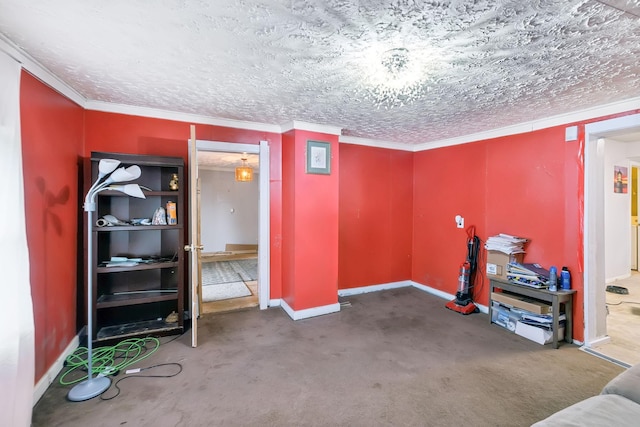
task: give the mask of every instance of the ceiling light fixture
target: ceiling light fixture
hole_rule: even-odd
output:
[[[242,158],[242,166],[236,167],[235,172],[235,177],[236,181],[241,182],[248,182],[252,181],[253,177],[253,170],[247,163],[246,152]]]
[[[368,80],[365,93],[378,107],[391,108],[409,104],[421,97],[425,91],[421,62],[414,59],[407,48],[394,48],[371,55]]]

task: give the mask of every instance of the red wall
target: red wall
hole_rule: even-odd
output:
[[[295,137],[294,131],[286,132],[282,137],[282,280],[281,295],[285,302],[291,307],[293,307],[295,298],[295,280],[295,261],[294,256],[296,243],[295,238],[295,158],[296,154]]]
[[[82,232],[78,225],[82,203],[79,193],[79,166],[82,162],[82,157],[90,155],[91,151],[99,151],[176,156],[183,157],[188,165],[188,140],[190,133],[189,123],[93,111],[86,111],[28,74],[23,72],[21,86],[21,107],[27,236],[30,250],[31,282],[34,311],[36,351],[36,382],[43,376],[75,336],[83,320],[77,320],[77,286],[84,282],[77,271],[77,253],[82,250],[82,241],[77,238]],[[271,194],[271,298],[280,298],[281,294],[281,198],[281,135],[263,132],[232,129],[208,125],[196,125],[197,139],[256,144],[266,139],[270,144]]]
[[[21,78],[20,97],[23,165],[27,237],[29,249],[31,292],[33,301],[35,332],[35,378],[36,382],[44,375],[76,335],[76,323],[77,245],[79,209],[78,192],[79,157],[82,150],[83,109],[43,84],[28,73],[23,72]]]
[[[568,266],[573,273],[573,288],[579,291],[574,301],[575,315],[574,338],[582,341],[583,328],[581,242],[579,202],[582,173],[577,167],[583,151],[579,142],[565,142],[565,125],[538,131],[416,153],[415,160],[414,264],[412,280],[452,294],[456,292],[459,266],[466,258],[466,232],[455,227],[454,218],[458,213],[465,218],[465,227],[475,226],[477,234],[484,242],[488,236],[504,233],[530,238],[526,248],[525,262],[537,262],[544,266]],[[473,299],[484,305],[489,304],[485,273],[485,257],[482,256]]]
[[[92,151],[100,151],[139,154],[148,154],[183,157],[188,168],[188,140],[190,136],[190,123],[94,111],[87,110],[85,114],[85,146],[84,155],[89,156]],[[268,141],[270,148],[270,168],[272,173],[270,186],[271,200],[271,261],[270,294],[271,298],[280,298],[281,288],[281,208],[279,204],[281,180],[280,176],[281,164],[281,134],[197,124],[196,129],[196,139],[204,140],[251,144],[258,144],[262,140]],[[188,240],[188,231],[184,234]]]
[[[348,144],[340,144],[339,220],[339,289],[358,287],[395,282],[411,279],[413,228],[413,153],[409,152]]]
[[[337,135],[329,135],[297,130],[284,134],[282,148],[283,162],[283,299],[295,311],[324,306],[337,303],[338,261],[338,219],[339,147]],[[331,175],[310,174],[306,173],[306,145],[309,139],[331,143]]]
[[[455,216],[459,214],[465,218],[465,226],[475,225],[477,234],[484,238],[486,234],[484,221],[486,216],[485,202],[486,156],[484,144],[474,143],[415,153],[414,162],[413,264],[412,271],[412,280],[452,294],[456,293],[459,264],[465,261],[467,236],[465,229],[456,229]],[[495,192],[501,192],[503,188],[497,188]],[[480,299],[480,303],[487,302]]]
[[[454,217],[459,214],[465,217],[465,226],[474,226],[482,240],[501,231],[530,238],[525,261],[569,266],[577,294],[574,303],[574,339],[583,340],[583,277],[582,254],[584,122],[581,122],[578,142],[564,142],[564,126],[416,153],[410,153],[338,143],[337,136],[295,130],[283,135],[197,124],[197,139],[257,144],[261,140],[269,140],[271,168],[271,298],[283,298],[295,311],[337,302],[337,289],[372,285],[409,279],[452,294],[456,293],[459,264],[466,258],[466,231],[455,228]],[[78,195],[78,158],[95,151],[182,156],[187,163],[188,123],[84,110],[24,72],[21,84],[21,110],[26,214],[36,341],[36,380],[40,379],[76,334],[76,305],[78,229],[82,195]],[[332,143],[332,174],[328,176],[305,174],[306,139],[326,140]],[[475,297],[479,303],[487,305],[486,284],[477,282]]]

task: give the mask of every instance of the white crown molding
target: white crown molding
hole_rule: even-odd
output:
[[[628,112],[635,110],[640,109],[640,96],[626,100],[580,110],[550,117],[505,127],[448,139],[419,144],[414,146],[414,151],[422,151],[444,147],[468,143],[488,139],[517,134],[530,132],[555,126],[568,125],[573,123],[616,114]]]
[[[283,133],[287,132],[291,130],[301,130],[334,135],[341,135],[342,131],[341,127],[326,125],[317,124],[295,120],[284,124],[280,125],[280,132]]]
[[[0,33],[0,50],[21,64],[25,70],[76,104],[88,110],[116,113],[194,123],[241,129],[260,131],[279,134],[295,129],[304,130],[339,136],[339,142],[353,144],[415,152],[474,142],[487,139],[530,132],[537,130],[631,111],[640,109],[640,97],[589,108],[541,119],[453,138],[417,144],[408,144],[342,135],[342,128],[337,126],[323,125],[294,120],[285,124],[279,125],[220,118],[142,107],[88,100],[32,57]]]
[[[56,76],[49,70],[32,57],[22,50],[3,35],[0,33],[0,51],[4,52],[9,56],[21,64],[22,68],[44,83],[75,103],[84,108],[87,99]]]
[[[212,117],[194,114],[171,111],[152,108],[111,103],[100,101],[89,100],[84,107],[88,110],[131,115],[144,117],[155,118],[191,123],[204,124],[225,127],[267,132],[280,134],[280,126],[276,125],[262,123]]]
[[[416,147],[410,144],[379,140],[350,136],[341,135],[338,142],[342,143],[367,146],[378,148],[383,148],[406,151],[414,152]]]

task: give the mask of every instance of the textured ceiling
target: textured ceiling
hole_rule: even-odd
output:
[[[344,135],[412,144],[435,141],[543,118],[640,96],[638,56],[640,52],[640,0],[453,0],[449,1],[373,0],[350,1],[332,0],[109,0],[0,0],[0,33],[89,100],[146,107],[223,118],[279,125],[295,120],[340,127]]]
[[[242,159],[246,159],[246,165],[250,167],[254,170],[254,173],[259,173],[259,156],[256,154],[236,153],[209,151],[199,151],[197,157],[199,167],[205,169],[232,171],[237,167],[244,165]]]

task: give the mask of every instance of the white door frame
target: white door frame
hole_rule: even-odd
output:
[[[605,186],[604,167],[604,137],[640,129],[640,114],[636,114],[602,121],[585,125],[585,158],[584,181],[584,228],[583,232],[584,294],[584,346],[592,347],[606,342],[610,339],[607,335],[606,324],[605,263],[603,251],[604,243],[604,190]]]
[[[269,163],[269,147],[267,141],[260,141],[260,145],[212,141],[196,140],[196,149],[199,151],[206,151],[259,154],[259,216],[258,259],[258,293],[260,309],[262,310],[267,309],[270,298],[270,212],[269,173],[270,168]]]

